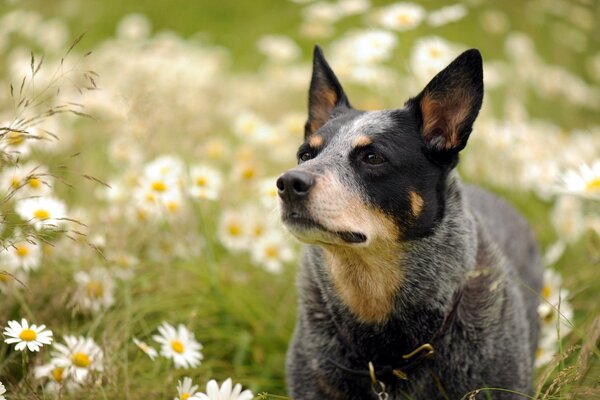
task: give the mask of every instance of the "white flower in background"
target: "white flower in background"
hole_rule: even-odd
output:
[[[70,335],[64,337],[64,344],[60,343],[55,343],[53,347],[52,358],[51,363],[54,365],[63,369],[64,378],[70,378],[79,383],[84,383],[92,373],[103,371],[103,351],[92,339],[81,336],[78,337]]]
[[[157,351],[146,343],[142,341],[141,341],[134,337],[133,340],[134,344],[152,360],[154,360],[157,356],[158,355]]]
[[[443,38],[434,36],[423,38],[417,41],[413,49],[411,57],[411,69],[414,74],[423,81],[428,81],[451,62],[456,54],[451,44]]]
[[[200,199],[217,200],[222,183],[221,172],[217,169],[206,165],[196,165],[191,168],[189,178],[187,189],[190,196],[195,199]]]
[[[566,247],[565,243],[559,240],[547,248],[543,258],[544,262],[544,265],[548,266],[556,263],[560,259],[563,254]]]
[[[149,20],[145,15],[138,13],[130,14],[122,18],[117,27],[117,35],[120,39],[137,40],[146,39],[150,35],[151,29],[151,24]]]
[[[117,278],[125,280],[131,279],[133,277],[135,268],[139,263],[139,259],[131,254],[123,252],[118,252],[107,257],[114,268],[112,270]]]
[[[357,14],[361,14],[369,10],[371,4],[369,0],[338,0],[337,5],[338,11],[345,16],[353,15]]]
[[[555,335],[551,334],[547,334],[543,329],[538,340],[538,347],[535,353],[534,367],[539,368],[547,364],[551,361],[558,350],[558,341]]]
[[[267,35],[260,38],[257,44],[259,51],[268,57],[271,61],[285,63],[297,60],[301,53],[299,46],[288,36],[278,35]]]
[[[400,2],[383,8],[378,11],[375,18],[378,24],[387,29],[399,31],[405,31],[416,28],[424,19],[426,13],[424,8],[417,3]]]
[[[370,29],[366,30],[352,31],[332,44],[332,58],[340,67],[348,63],[352,65],[370,65],[382,62],[388,60],[397,44],[397,39],[395,35],[388,31],[376,29]]]
[[[249,390],[242,391],[242,385],[236,384],[233,388],[232,380],[229,378],[224,381],[220,388],[218,384],[215,380],[210,380],[207,384],[206,389],[206,393],[199,393],[193,397],[192,397],[187,400],[250,400],[254,398],[253,393]]]
[[[6,400],[6,399],[4,395],[6,392],[5,386],[4,386],[2,382],[0,382],[0,400]]]
[[[73,297],[73,303],[83,310],[95,313],[108,308],[112,306],[115,302],[114,295],[115,285],[113,279],[105,268],[93,268],[90,272],[81,271],[77,271],[74,276],[77,287]]]
[[[184,164],[180,158],[174,156],[166,155],[158,157],[151,162],[146,165],[144,169],[144,175],[148,177],[161,177],[159,176],[168,177],[182,177],[184,170]]]
[[[15,207],[16,213],[24,220],[32,224],[37,231],[47,228],[55,228],[65,223],[62,219],[66,217],[66,206],[62,201],[52,197],[37,197],[18,200]]]
[[[600,200],[600,160],[596,160],[592,165],[583,164],[576,170],[568,170],[561,178],[563,184],[556,189],[560,192],[576,195],[582,197],[596,200]]]
[[[69,36],[69,31],[64,21],[58,18],[47,20],[39,23],[34,36],[38,43],[40,48],[45,49],[46,52],[59,50],[64,47]]]
[[[430,12],[427,18],[428,24],[435,27],[445,25],[445,24],[457,21],[461,19],[467,15],[467,8],[462,4],[456,4],[444,7],[437,10]]]
[[[67,389],[67,391],[71,391],[79,387],[78,383],[71,379],[67,379],[65,375],[65,368],[54,364],[51,362],[49,363],[35,367],[34,374],[36,379],[41,380],[48,380],[43,390],[50,393],[57,393],[62,390]]]
[[[25,271],[29,271],[37,269],[41,265],[42,251],[38,243],[33,242],[33,240],[20,239],[11,243],[4,248],[0,248],[0,257],[4,262],[4,266],[5,266],[12,270],[16,270],[20,269]],[[19,237],[20,233],[15,233],[15,237]]]
[[[52,190],[52,186],[53,178],[48,175],[47,167],[38,165],[32,162],[21,165],[18,165],[13,168],[5,168],[0,177],[0,184],[1,190],[7,193],[15,191],[13,198],[18,199],[28,197],[49,195]]]
[[[263,267],[268,271],[272,273],[280,273],[282,270],[282,264],[292,260],[294,255],[292,250],[288,243],[283,239],[281,234],[270,233],[265,235],[255,242],[252,247],[252,259],[254,263]]]
[[[317,22],[321,24],[330,24],[340,19],[340,18],[344,16],[340,13],[336,4],[323,1],[319,1],[305,7],[303,11],[304,17],[306,21],[313,22]]]
[[[551,212],[551,222],[556,231],[561,239],[567,243],[574,243],[581,237],[584,232],[586,227],[582,208],[581,199],[573,196],[561,196],[555,203]]]
[[[263,206],[268,210],[276,210],[278,207],[278,190],[276,184],[277,177],[271,177],[269,178],[265,178],[260,181],[258,185],[258,189],[260,200]]]
[[[193,368],[200,364],[203,357],[201,352],[202,346],[195,338],[194,334],[186,328],[183,324],[179,324],[176,330],[172,325],[165,322],[158,327],[159,335],[154,335],[153,339],[161,345],[161,350],[160,354],[165,357],[173,360],[176,368]]]
[[[44,344],[49,345],[52,343],[52,331],[46,329],[46,325],[40,325],[39,328],[36,324],[29,325],[26,319],[22,319],[20,323],[14,320],[8,322],[8,327],[5,327],[3,334],[8,338],[3,341],[8,344],[15,344],[15,350],[20,351],[24,350],[26,348],[30,351],[35,352],[39,351]]]
[[[259,116],[253,112],[245,111],[236,116],[233,122],[233,131],[240,139],[258,143],[267,143],[273,140],[275,135],[274,129],[265,121]]]
[[[573,309],[571,305],[568,301],[569,293],[567,289],[562,288],[562,278],[558,273],[551,269],[546,269],[544,272],[544,281],[542,291],[542,299],[538,307],[538,314],[542,322],[542,331],[546,330],[555,332],[559,329],[562,336],[567,335],[572,329],[571,321],[573,317]]]
[[[177,391],[179,395],[172,400],[187,400],[195,396],[200,394],[196,392],[198,388],[198,385],[193,385],[192,379],[188,377],[184,377],[183,380],[178,381]]]
[[[31,134],[21,130],[11,129],[9,124],[6,125],[0,124],[0,128],[8,128],[10,129],[0,131],[4,135],[0,140],[0,149],[15,158],[23,159],[29,156],[31,152]],[[30,75],[30,70],[27,70],[27,74]],[[23,79],[22,75],[18,79]]]
[[[248,215],[237,210],[224,210],[220,218],[218,228],[218,237],[224,247],[233,252],[247,249],[250,243],[250,238],[253,233],[251,227],[248,223]]]

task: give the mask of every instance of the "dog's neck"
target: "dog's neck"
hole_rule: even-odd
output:
[[[432,234],[425,238],[408,242],[382,242],[367,248],[324,247],[324,256],[335,292],[341,301],[355,315],[359,322],[370,324],[381,324],[393,318],[403,320],[413,307],[445,310],[456,290],[465,283],[469,271],[474,269],[477,249],[477,235],[473,218],[466,210],[459,180],[455,173],[449,176],[446,191],[445,215]]]

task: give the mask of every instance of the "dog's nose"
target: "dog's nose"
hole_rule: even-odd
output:
[[[314,185],[315,181],[312,175],[306,172],[298,171],[288,171],[278,178],[276,184],[278,189],[278,193],[281,199],[289,201],[299,200],[307,196],[311,189]]]

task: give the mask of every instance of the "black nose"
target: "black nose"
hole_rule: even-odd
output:
[[[281,198],[288,201],[299,200],[306,197],[314,185],[315,181],[312,175],[306,172],[298,171],[288,171],[278,178],[276,184],[278,189],[278,193]]]

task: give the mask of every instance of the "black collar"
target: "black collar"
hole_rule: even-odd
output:
[[[458,289],[453,296],[453,300],[452,307],[449,312],[445,317],[440,327],[429,341],[421,345],[409,353],[402,356],[402,358],[392,365],[374,366],[371,361],[365,362],[369,369],[351,369],[336,361],[330,358],[326,358],[326,360],[341,370],[354,375],[367,377],[371,378],[373,385],[380,384],[382,379],[397,378],[404,380],[408,380],[408,373],[422,364],[426,360],[435,356],[437,346],[450,327],[456,315],[459,303],[462,297],[463,289]],[[346,346],[353,354],[357,354],[357,352],[343,333],[342,329],[334,318],[334,322],[337,329],[339,337],[346,342]],[[366,357],[359,357],[364,359]]]

